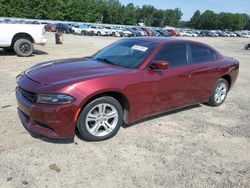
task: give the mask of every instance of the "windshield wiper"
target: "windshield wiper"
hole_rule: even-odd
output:
[[[97,60],[102,61],[109,64],[114,65],[115,65],[115,64],[106,58],[96,58]]]

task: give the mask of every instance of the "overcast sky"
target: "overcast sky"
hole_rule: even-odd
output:
[[[246,13],[250,15],[250,0],[120,0],[121,3],[124,4],[132,3],[141,7],[141,6],[145,4],[149,4],[155,6],[155,8],[164,9],[168,9],[179,8],[182,10],[183,14],[182,19],[185,20],[189,20],[190,18],[197,9],[201,11],[202,12],[209,9],[209,10],[213,10],[215,12],[223,12],[242,13]]]

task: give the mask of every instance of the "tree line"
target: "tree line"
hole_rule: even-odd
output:
[[[228,13],[222,12],[217,14],[212,11],[208,10],[202,13],[198,10],[197,10],[192,17],[189,22],[185,23],[187,26],[198,29],[207,29],[211,30],[215,29],[226,30],[224,29],[237,30],[250,29],[250,19],[249,15],[245,14],[233,13]]]
[[[80,22],[103,23],[115,24],[136,25],[139,23],[144,23],[148,26],[163,27],[166,25],[176,27],[185,26],[200,29],[232,29],[236,30],[245,29],[250,29],[250,19],[248,15],[244,14],[239,14],[223,13],[217,14],[208,10],[201,14],[200,11],[196,11],[190,21],[185,22],[181,21],[182,12],[179,8],[162,10],[163,9],[157,9],[151,5],[144,5],[141,7],[136,6],[132,3],[126,5],[122,5],[119,0],[31,0],[0,0],[0,17],[10,17],[23,18],[38,19],[59,20],[63,20]]]
[[[119,0],[31,0],[0,0],[0,17],[10,17],[25,18],[38,19],[61,20],[73,21],[82,22],[92,22],[105,23],[116,24],[135,25],[140,22],[142,22],[149,26],[163,26],[167,25],[178,26],[179,22],[181,19],[182,14],[181,10],[177,8],[175,9],[161,10],[157,9],[153,6],[149,5],[145,5],[141,7],[136,6],[132,3],[125,6],[121,4]]]

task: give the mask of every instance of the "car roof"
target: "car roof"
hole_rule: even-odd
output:
[[[211,47],[211,46],[201,42],[190,40],[177,38],[175,37],[131,37],[133,38],[123,39],[121,40],[136,40],[148,42],[153,42],[161,44],[174,43],[185,43],[201,45],[208,48],[212,49],[218,53],[219,53],[215,48]]]
[[[156,37],[152,36],[154,37],[134,37],[127,39],[122,39],[125,40],[139,40],[149,42],[153,42],[161,44],[173,43],[177,42],[175,43],[184,43],[195,44],[199,44],[207,47],[212,48],[212,47],[204,43],[200,42],[187,39],[183,39],[174,37]]]
[[[134,37],[132,38],[127,39],[130,40],[128,39],[138,40],[152,42],[160,43],[163,44],[161,43],[176,42],[194,42],[190,40],[186,40],[172,37],[167,37],[169,38],[165,37]]]

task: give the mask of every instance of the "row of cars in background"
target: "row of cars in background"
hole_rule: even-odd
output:
[[[199,36],[204,37],[241,37],[250,38],[250,32],[248,31],[231,31],[227,30],[223,31],[219,30],[180,30],[180,35],[183,36],[188,36],[195,37]]]
[[[250,31],[237,31],[223,30],[225,31],[217,30],[197,30],[193,29],[173,28],[161,28],[151,27],[135,26],[121,25],[99,24],[75,23],[68,23],[62,22],[56,23],[47,21],[27,20],[17,20],[5,19],[1,22],[9,23],[13,23],[36,24],[44,24],[46,32],[57,32],[55,31],[63,32],[69,34],[69,33],[79,35],[87,35],[94,36],[92,35],[101,36],[127,37],[144,36],[162,36],[167,37],[172,36],[195,37],[239,37],[250,38]]]
[[[134,26],[120,26],[102,25],[82,24],[73,24],[58,23],[56,24],[46,24],[44,29],[48,32],[55,32],[57,31],[66,33],[70,33],[78,35],[87,35],[94,36],[92,35],[100,36],[104,36],[123,37],[127,37],[146,36],[163,36],[167,37],[172,36],[180,36],[179,33],[172,31],[174,30],[169,30],[161,28],[153,28]]]
[[[231,31],[227,30],[223,31],[219,30],[200,30],[188,29],[170,28],[172,29],[164,28],[148,27],[136,26],[108,25],[100,24],[96,25],[92,24],[72,24],[58,23],[56,24],[46,24],[45,27],[46,31],[51,32],[60,31],[66,33],[70,33],[80,35],[112,36],[116,37],[147,36],[162,36],[167,37],[172,36],[195,37],[239,37],[250,38],[250,31]]]

